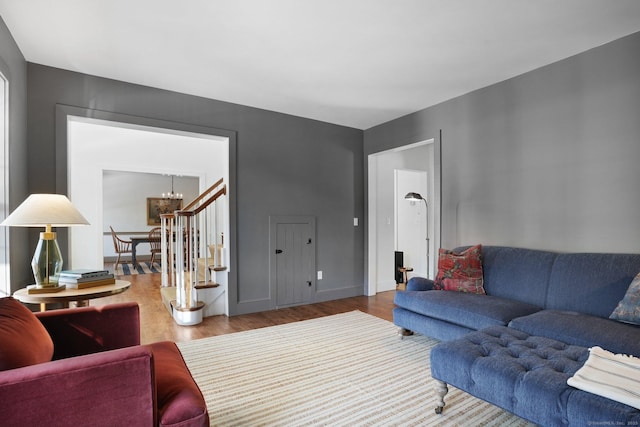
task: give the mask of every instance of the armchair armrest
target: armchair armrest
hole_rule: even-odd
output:
[[[138,425],[157,426],[156,395],[152,350],[142,346],[132,347],[61,360],[0,372],[0,394],[2,401],[0,408],[0,418],[5,426],[43,425],[56,426],[91,425],[95,426]]]
[[[422,291],[433,290],[434,281],[433,280],[421,277],[413,277],[407,282],[406,289],[408,291]]]
[[[70,309],[53,310],[44,312],[35,313],[37,317],[49,332],[54,344],[54,360],[138,345],[140,344],[140,331],[139,308],[136,302],[97,306],[93,306]]]

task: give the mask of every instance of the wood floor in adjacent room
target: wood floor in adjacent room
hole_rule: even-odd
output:
[[[141,340],[142,344],[165,340],[180,342],[229,333],[299,321],[356,310],[371,314],[386,320],[392,321],[392,315],[394,291],[380,293],[371,297],[364,296],[354,297],[333,301],[280,309],[265,312],[228,317],[223,315],[208,317],[200,324],[192,326],[178,326],[162,303],[160,295],[160,274],[152,274],[122,276],[118,279],[131,281],[131,288],[124,293],[110,297],[91,300],[90,305],[104,305],[109,303],[134,301],[140,305],[141,329]]]

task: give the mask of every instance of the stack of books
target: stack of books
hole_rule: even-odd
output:
[[[65,270],[60,273],[58,283],[60,285],[64,285],[68,288],[77,289],[89,288],[90,287],[107,285],[111,284],[115,284],[115,280],[114,275],[105,270],[76,269],[72,270]]]

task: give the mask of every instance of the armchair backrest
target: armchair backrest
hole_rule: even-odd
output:
[[[124,240],[117,236],[117,234],[114,229],[110,226],[111,233],[113,241],[114,247],[116,253],[122,253],[131,252],[131,241],[127,240]]]
[[[140,317],[138,304],[134,302],[127,302],[97,306],[92,306],[61,310],[54,310],[35,313],[35,315],[45,327],[52,339],[54,344],[53,360],[61,359],[86,354],[133,346],[140,344]]]
[[[153,227],[149,232],[149,242],[151,250],[154,251],[160,252],[161,248],[161,227]]]

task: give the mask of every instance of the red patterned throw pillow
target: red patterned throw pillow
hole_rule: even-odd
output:
[[[460,253],[456,253],[450,250],[442,249],[439,250],[438,273],[434,285],[434,289],[482,294],[486,294],[483,285],[483,279],[481,245],[477,245],[467,249]]]

